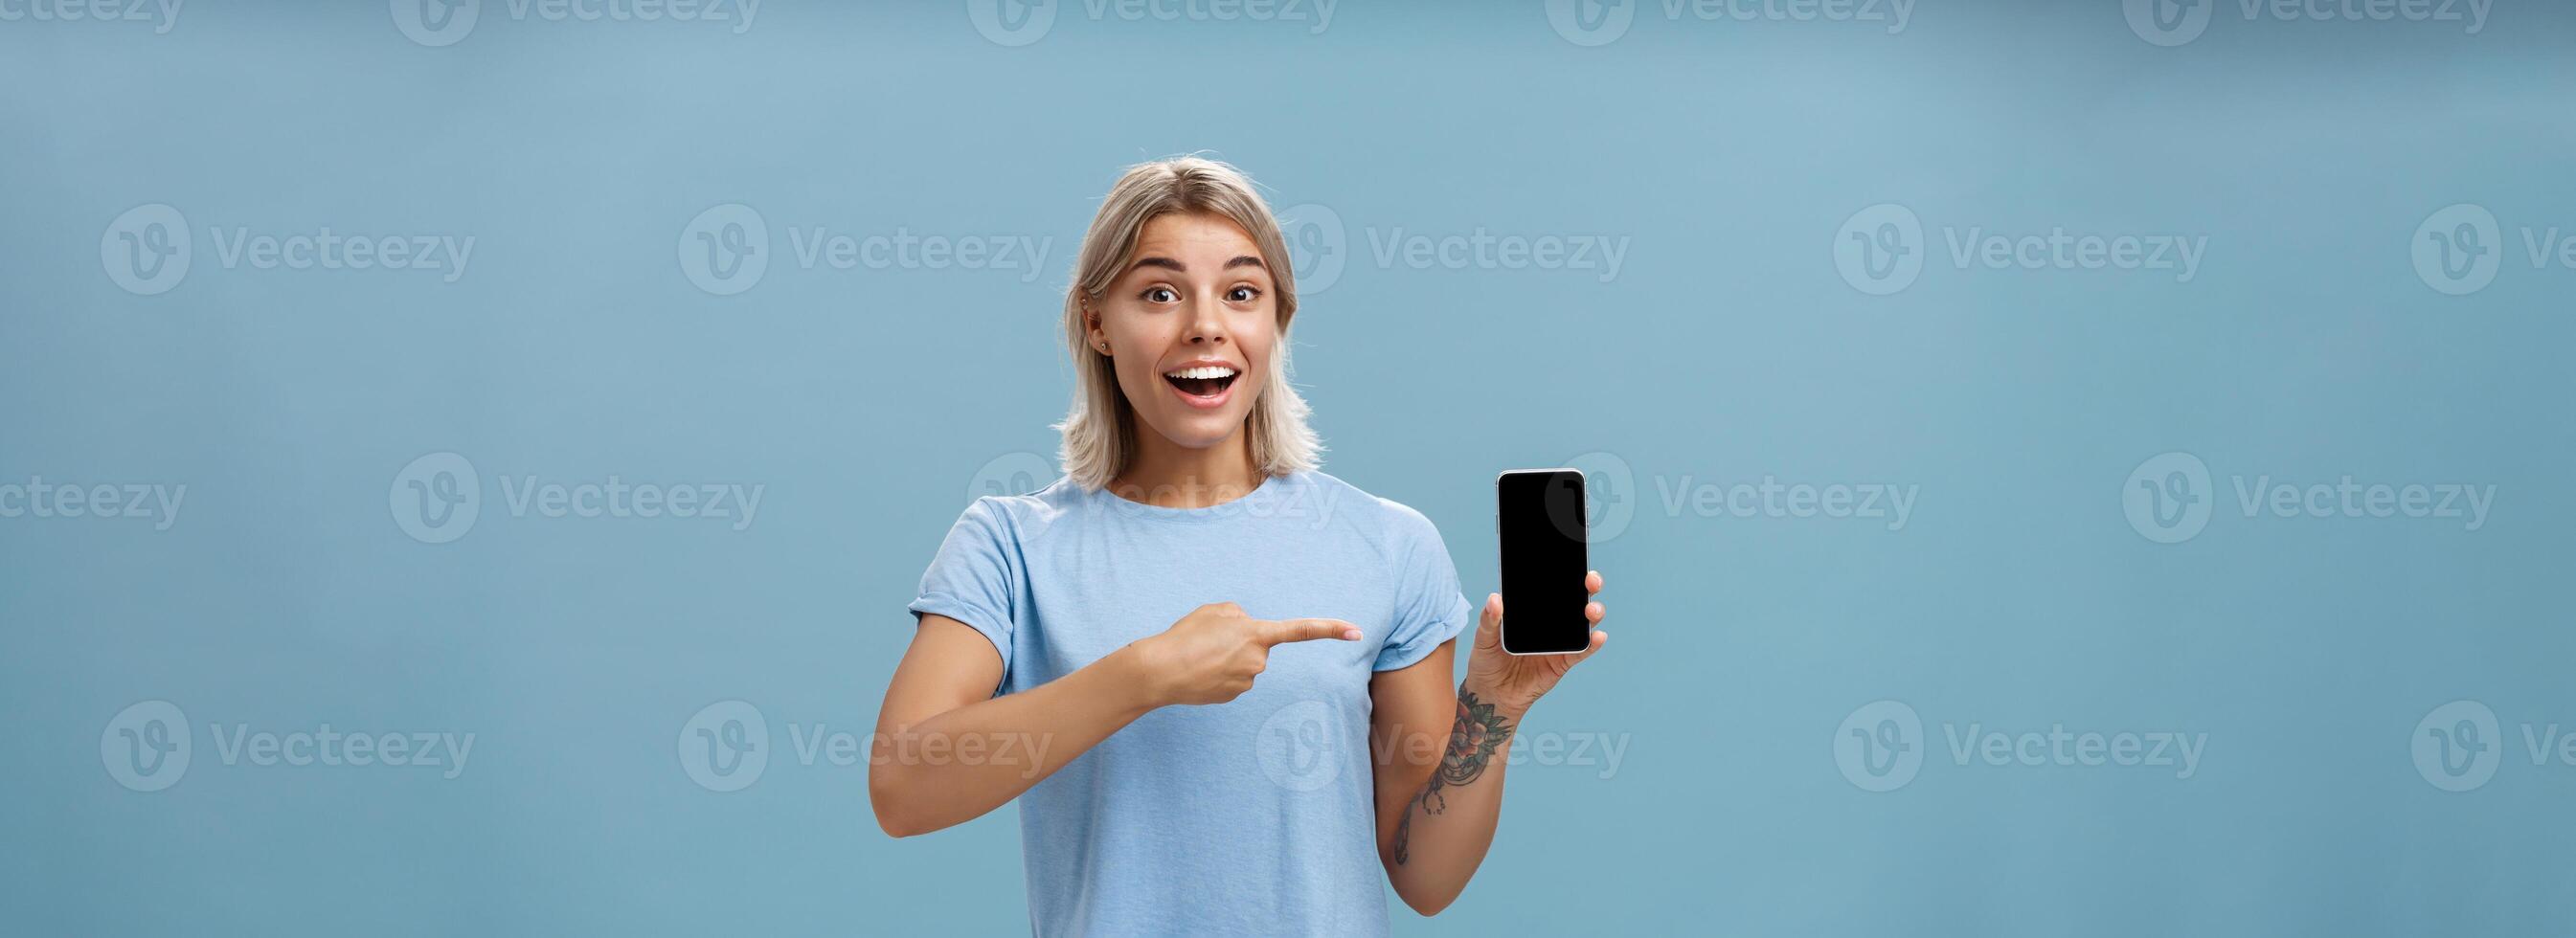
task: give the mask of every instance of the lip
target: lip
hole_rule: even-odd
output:
[[[1243,384],[1247,373],[1244,365],[1222,359],[1208,358],[1179,363],[1159,370],[1157,376],[1175,371],[1204,366],[1224,367],[1236,371],[1236,378],[1217,394],[1204,396],[1190,394],[1168,381],[1162,382],[1173,394],[1187,405],[1197,409],[1210,410],[1223,407],[1229,402],[1235,389]]]

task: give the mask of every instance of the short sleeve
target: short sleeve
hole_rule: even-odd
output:
[[[981,632],[998,649],[1007,672],[1012,657],[1015,628],[1013,594],[1014,581],[1010,531],[999,506],[990,499],[978,499],[961,514],[943,541],[921,581],[919,596],[908,607],[916,615],[937,614],[959,621]]]
[[[1462,594],[1455,566],[1435,526],[1426,517],[1408,507],[1388,502],[1392,514],[1390,544],[1398,578],[1393,626],[1372,667],[1376,671],[1391,671],[1411,666],[1466,629],[1474,609]]]

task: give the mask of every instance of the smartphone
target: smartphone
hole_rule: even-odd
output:
[[[1500,643],[1506,652],[1518,655],[1566,654],[1584,651],[1591,641],[1591,626],[1584,612],[1590,598],[1584,587],[1588,571],[1585,478],[1579,470],[1569,469],[1511,470],[1498,475],[1496,524],[1500,554],[1501,589],[1505,611]]]

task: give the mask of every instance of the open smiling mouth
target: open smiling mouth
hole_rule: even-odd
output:
[[[1207,400],[1222,399],[1239,374],[1230,366],[1204,365],[1175,370],[1164,374],[1165,380],[1186,397]]]

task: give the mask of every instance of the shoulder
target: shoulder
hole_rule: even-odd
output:
[[[1044,488],[1028,494],[980,496],[970,503],[956,522],[957,528],[979,530],[999,541],[1018,542],[1044,530],[1056,521],[1082,508],[1089,494],[1069,479],[1061,477]]]
[[[1442,540],[1435,524],[1423,513],[1401,502],[1376,496],[1327,473],[1309,470],[1285,477],[1294,485],[1305,490],[1313,505],[1335,524],[1353,531],[1376,546],[1386,559],[1401,560],[1426,543],[1437,545]]]

